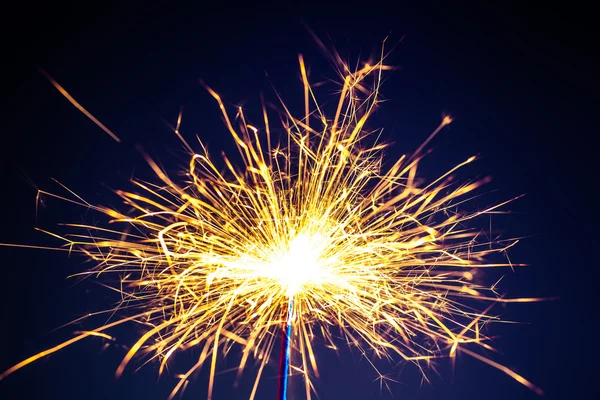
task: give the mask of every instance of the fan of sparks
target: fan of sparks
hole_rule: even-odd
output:
[[[427,144],[451,119],[447,116],[414,154],[385,163],[379,131],[367,130],[367,122],[378,105],[382,72],[389,69],[382,61],[364,64],[352,69],[335,53],[331,53],[342,79],[341,87],[325,106],[318,102],[301,55],[299,62],[304,91],[304,111],[296,117],[281,100],[276,108],[263,103],[260,123],[252,126],[241,107],[228,109],[216,92],[206,87],[219,105],[227,129],[239,151],[236,162],[226,156],[214,160],[200,140],[197,154],[179,132],[181,114],[175,132],[192,156],[180,183],[147,157],[157,179],[155,183],[133,180],[136,191],[116,191],[125,204],[123,211],[90,204],[73,193],[58,197],[104,214],[109,226],[68,224],[74,232],[60,236],[68,251],[83,253],[96,263],[94,268],[81,274],[102,279],[110,274],[119,278],[115,287],[123,300],[107,313],[116,314],[107,323],[27,359],[3,373],[1,378],[48,354],[89,336],[107,336],[111,328],[134,321],[148,328],[130,348],[116,372],[120,376],[131,360],[155,360],[163,373],[178,353],[194,347],[198,362],[182,374],[170,398],[183,391],[194,373],[204,366],[210,373],[209,394],[211,398],[219,360],[236,345],[242,350],[237,375],[250,368],[257,374],[249,397],[254,399],[266,366],[276,357],[281,329],[288,316],[288,305],[293,299],[292,326],[292,373],[301,375],[307,399],[315,393],[314,378],[319,376],[315,342],[337,348],[347,345],[368,357],[410,361],[419,367],[439,357],[453,357],[460,350],[499,369],[530,388],[541,391],[518,374],[484,356],[476,349],[491,349],[481,326],[497,318],[472,308],[473,301],[532,301],[536,299],[501,299],[490,286],[477,285],[472,277],[479,268],[506,267],[511,264],[489,262],[516,242],[492,242],[468,224],[474,219],[505,204],[474,212],[463,212],[486,179],[460,184],[453,180],[456,171],[474,159],[470,158],[426,184],[417,179],[417,168]],[[90,117],[57,83],[53,83],[68,99]],[[278,121],[277,131],[270,121]],[[325,109],[336,110],[326,116]]]

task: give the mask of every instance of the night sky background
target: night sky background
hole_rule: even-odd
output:
[[[430,179],[476,153],[482,158],[462,172],[465,179],[491,174],[492,201],[528,194],[509,207],[515,214],[493,217],[493,227],[508,236],[529,236],[510,251],[511,260],[532,266],[506,275],[500,288],[511,297],[560,297],[559,301],[498,307],[495,312],[522,325],[494,325],[491,333],[501,335],[494,343],[504,354],[496,358],[544,389],[546,399],[595,398],[597,389],[596,339],[592,325],[597,305],[597,239],[594,235],[597,147],[592,144],[597,134],[596,47],[590,12],[569,2],[569,9],[486,6],[440,6],[430,3],[417,7],[370,2],[364,4],[265,6],[221,2],[209,6],[173,4],[165,1],[141,5],[21,4],[4,11],[3,50],[8,71],[3,76],[0,158],[1,190],[0,242],[53,246],[60,244],[33,228],[55,229],[58,222],[96,221],[96,215],[51,200],[35,214],[36,188],[57,192],[53,177],[92,203],[119,205],[110,188],[130,188],[127,178],[153,176],[134,145],[139,144],[152,156],[173,172],[186,162],[184,151],[164,121],[174,124],[181,106],[184,110],[182,132],[188,139],[197,133],[215,154],[235,149],[221,122],[216,104],[197,81],[201,78],[222,95],[228,105],[245,104],[250,112],[258,111],[260,90],[274,102],[271,82],[293,108],[301,105],[302,93],[296,54],[302,53],[312,69],[312,81],[336,76],[303,25],[303,21],[350,60],[377,53],[385,36],[395,48],[388,62],[401,67],[388,76],[382,89],[386,101],[371,122],[372,127],[385,127],[384,138],[395,143],[388,153],[388,160],[415,149],[448,112],[456,121],[432,143],[433,154],[425,161],[420,175]],[[85,259],[60,253],[0,247],[1,370],[68,338],[75,329],[95,327],[92,323],[51,331],[82,314],[104,308],[118,299],[93,281],[78,282],[65,276],[86,269]],[[113,375],[126,350],[118,345],[130,343],[140,331],[135,327],[113,331],[118,342],[103,350],[103,339],[91,338],[24,368],[0,383],[0,399],[166,399],[176,380],[166,375],[157,380],[157,365],[129,369],[119,381]],[[415,367],[404,368],[390,394],[380,391],[371,368],[355,352],[322,350],[318,354],[322,375],[316,386],[321,399],[404,399],[408,400],[535,399],[540,397],[499,371],[461,354],[453,371],[448,360],[439,362],[440,377],[431,372],[432,385],[422,385]],[[124,141],[118,145],[60,95],[37,70],[42,67],[92,113]],[[238,390],[232,390],[232,374],[217,376],[215,399],[246,399],[253,374],[249,371]],[[275,398],[276,368],[267,369],[258,399]],[[206,370],[189,386],[183,399],[206,398]],[[180,357],[183,369],[195,354]],[[234,359],[220,363],[223,370],[234,365]],[[387,372],[403,369],[388,365]],[[488,219],[478,221],[487,229]]]

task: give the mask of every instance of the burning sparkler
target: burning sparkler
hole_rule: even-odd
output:
[[[535,301],[531,299],[506,300],[495,295],[494,289],[473,282],[473,270],[510,265],[488,261],[491,255],[503,252],[517,241],[491,243],[467,225],[472,219],[501,207],[504,203],[476,212],[460,212],[461,207],[487,179],[461,184],[453,182],[454,172],[475,159],[471,157],[428,184],[421,184],[415,177],[427,143],[452,119],[447,116],[413,156],[403,156],[385,169],[378,131],[366,131],[366,123],[378,104],[381,75],[386,69],[383,53],[378,62],[364,64],[352,71],[336,53],[332,53],[343,79],[334,113],[329,117],[312,89],[302,56],[298,59],[304,87],[304,113],[296,118],[283,102],[275,114],[263,100],[262,129],[250,124],[242,108],[234,109],[234,119],[216,92],[206,87],[219,104],[225,124],[239,151],[242,169],[224,156],[225,169],[219,169],[201,142],[197,154],[179,132],[181,114],[174,131],[192,155],[185,183],[176,182],[150,158],[146,159],[161,183],[133,180],[136,192],[116,191],[131,211],[127,212],[90,204],[71,192],[67,197],[48,194],[107,215],[112,228],[70,224],[75,233],[59,237],[68,251],[82,253],[96,262],[95,267],[82,275],[119,274],[122,302],[115,310],[128,314],[31,357],[2,373],[1,379],[32,362],[89,336],[106,336],[111,328],[134,320],[149,328],[131,347],[117,369],[119,376],[135,357],[158,360],[161,374],[176,354],[194,347],[198,354],[197,363],[181,376],[170,397],[184,390],[192,374],[205,364],[210,364],[208,399],[212,397],[218,359],[234,345],[242,347],[238,375],[254,360],[257,372],[249,399],[253,399],[283,328],[281,398],[285,398],[288,373],[301,374],[307,398],[314,394],[313,378],[319,375],[313,342],[317,336],[336,349],[344,343],[379,358],[396,357],[418,364],[462,351],[499,369],[535,391],[541,390],[519,375],[476,352],[475,348],[491,348],[480,327],[495,318],[464,305],[469,299],[492,301]],[[275,145],[270,119],[281,120],[284,141]],[[59,85],[51,81],[69,100],[99,125],[97,121]],[[101,125],[114,139],[118,137]]]

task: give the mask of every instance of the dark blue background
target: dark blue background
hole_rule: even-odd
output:
[[[149,170],[134,147],[138,143],[171,170],[185,162],[184,152],[162,119],[174,124],[181,105],[184,109],[183,133],[191,140],[196,132],[215,151],[233,149],[212,98],[197,84],[200,77],[218,91],[229,105],[245,103],[251,112],[257,110],[260,89],[270,96],[270,80],[294,106],[302,99],[296,57],[301,51],[313,70],[313,79],[335,76],[300,21],[305,20],[323,39],[329,36],[344,56],[377,54],[381,40],[390,33],[390,44],[398,44],[388,62],[402,67],[385,82],[382,93],[388,99],[374,119],[373,126],[384,126],[386,138],[396,143],[389,153],[390,159],[415,149],[438,123],[443,113],[450,113],[457,120],[431,144],[435,151],[421,171],[428,178],[476,153],[482,160],[465,170],[465,178],[491,174],[497,200],[528,193],[510,207],[516,214],[492,219],[494,226],[512,236],[531,235],[510,252],[512,260],[533,265],[505,278],[501,288],[511,296],[561,296],[558,302],[514,305],[498,310],[507,318],[527,324],[495,326],[493,332],[502,335],[495,343],[504,353],[500,360],[544,389],[548,399],[594,398],[595,340],[591,326],[597,301],[591,288],[597,280],[596,239],[593,235],[596,151],[591,138],[596,135],[595,64],[590,12],[571,5],[569,9],[480,6],[441,7],[431,3],[418,8],[369,2],[362,4],[271,6],[220,4],[185,6],[158,2],[153,5],[120,6],[68,4],[50,5],[23,4],[5,12],[17,27],[4,26],[3,39],[9,72],[4,74],[1,161],[2,216],[0,242],[56,245],[50,238],[32,230],[36,226],[51,228],[58,222],[82,220],[84,211],[50,201],[35,220],[35,186],[56,191],[49,178],[56,178],[93,203],[116,203],[108,189],[126,187],[129,176],[151,177]],[[53,252],[0,248],[2,322],[0,369],[4,370],[25,357],[68,338],[73,328],[49,332],[79,315],[108,306],[116,298],[93,283],[64,279],[86,266],[81,259]],[[174,381],[168,375],[158,380],[154,364],[115,380],[113,374],[125,350],[115,344],[102,351],[102,339],[88,339],[38,362],[0,382],[0,399],[166,399]],[[432,385],[420,385],[418,372],[408,366],[392,387],[394,396],[380,391],[370,367],[355,354],[344,351],[338,356],[323,348],[318,356],[323,374],[317,386],[321,399],[537,399],[535,394],[498,371],[468,357],[459,355],[454,373],[445,360],[439,364],[441,378],[431,371]],[[43,68],[100,120],[124,140],[119,145],[76,110],[36,71]],[[218,376],[214,399],[245,399],[252,373],[247,374],[239,391],[231,390],[231,375]],[[189,385],[184,399],[206,398],[206,373]],[[275,397],[275,367],[267,370],[259,399]],[[131,343],[136,331],[117,330],[118,344]],[[222,362],[221,368],[234,366],[234,358]],[[181,356],[182,366],[193,357]]]

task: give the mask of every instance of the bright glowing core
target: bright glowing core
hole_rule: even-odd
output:
[[[319,235],[312,236],[305,234],[299,234],[290,241],[287,246],[275,254],[268,266],[268,275],[279,282],[285,288],[287,295],[291,297],[301,291],[304,286],[312,284],[318,285],[324,281],[327,275],[324,261],[321,257],[323,246],[323,238]]]

